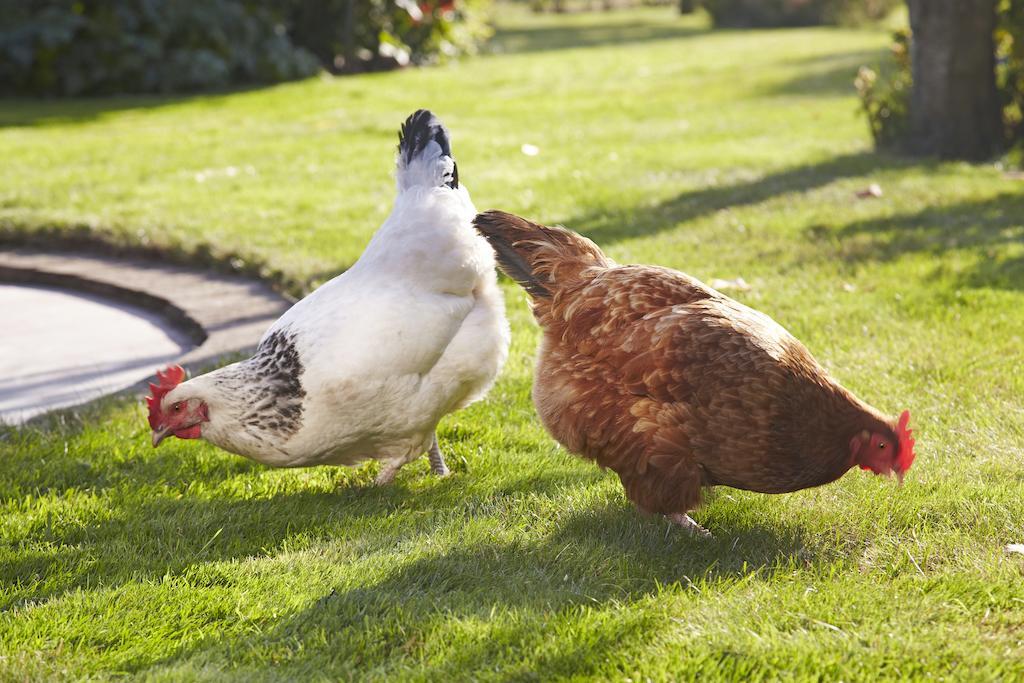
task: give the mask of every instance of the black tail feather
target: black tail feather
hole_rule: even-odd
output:
[[[480,234],[486,238],[495,252],[498,263],[502,271],[512,278],[532,296],[547,298],[551,297],[551,293],[535,275],[530,265],[514,247],[512,243],[506,235],[503,229],[511,215],[498,211],[488,211],[477,215],[474,219],[474,226]]]
[[[438,118],[431,111],[421,108],[408,117],[401,127],[399,134],[399,143],[398,148],[401,165],[407,165],[420,155],[432,140],[440,146],[443,155],[453,158],[451,151],[450,140],[448,131]],[[446,183],[452,190],[459,187],[457,163],[453,169],[451,180]]]

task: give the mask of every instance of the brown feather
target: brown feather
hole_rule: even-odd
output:
[[[861,401],[833,380],[801,343],[770,318],[731,299],[683,273],[660,267],[613,264],[593,242],[562,228],[547,228],[511,215],[492,211],[477,217],[476,226],[492,243],[499,242],[514,250],[546,293],[533,301],[534,314],[544,331],[533,390],[534,403],[545,427],[566,448],[618,473],[629,498],[645,511],[666,514],[684,512],[699,504],[702,486],[719,485],[769,493],[781,493],[824,484],[841,477],[854,463],[849,444],[852,436],[864,430],[892,433],[894,422]]]

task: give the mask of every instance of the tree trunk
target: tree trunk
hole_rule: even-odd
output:
[[[682,14],[690,14],[695,12],[698,4],[698,0],[679,0],[679,12]]]
[[[995,83],[995,53],[993,33],[995,26],[995,0],[908,0],[912,33],[911,57],[913,82],[910,106],[910,151],[919,154],[973,160],[985,159],[999,151],[1003,141],[1001,115]]]

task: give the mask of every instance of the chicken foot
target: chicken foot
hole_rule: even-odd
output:
[[[449,475],[450,471],[446,464],[435,433],[431,446],[428,451],[428,457],[432,473],[441,477],[445,477]],[[386,464],[382,466],[374,482],[375,486],[384,486],[390,484],[395,478],[398,471],[406,462],[402,462]]]
[[[445,477],[449,475],[450,471],[445,462],[442,452],[441,452],[436,434],[435,433],[432,444],[428,452],[428,457],[432,473],[441,477]]]
[[[682,513],[675,513],[664,516],[669,522],[682,528],[694,536],[702,538],[711,538],[712,534],[689,516],[688,514]]]
[[[394,480],[397,473],[401,466],[401,464],[396,465],[392,464],[388,464],[383,466],[380,470],[374,481],[374,486],[384,486],[390,484]]]

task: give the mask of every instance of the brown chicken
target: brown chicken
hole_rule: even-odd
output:
[[[902,479],[914,458],[908,411],[895,421],[857,398],[828,375],[798,340],[767,316],[733,300],[686,274],[662,267],[614,264],[593,242],[566,229],[544,227],[507,213],[491,210],[476,217],[475,226],[494,247],[500,267],[531,294],[533,312],[543,330],[533,391],[534,403],[546,429],[569,450],[617,472],[629,498],[643,511],[660,514],[696,534],[708,535],[687,513],[700,503],[702,487],[720,485],[767,493],[789,492],[833,482],[853,466]]]

